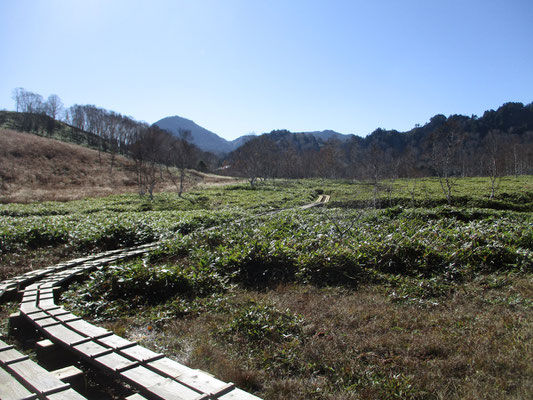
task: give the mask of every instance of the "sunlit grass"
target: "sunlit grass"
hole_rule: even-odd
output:
[[[490,183],[484,178],[458,179],[452,205],[447,204],[437,179],[381,181],[375,210],[373,186],[363,182],[320,180],[264,182],[253,191],[246,183],[191,191],[182,198],[170,193],[157,194],[153,202],[131,194],[63,203],[10,204],[0,207],[0,236],[5,277],[43,264],[49,251],[51,263],[73,254],[161,239],[162,247],[145,258],[112,265],[62,294],[64,303],[76,313],[95,320],[116,332],[193,367],[200,368],[267,399],[503,399],[530,398],[533,394],[533,226],[531,177],[503,178],[495,199],[489,201]],[[308,210],[289,209],[315,200],[322,192],[333,196],[327,207]],[[288,208],[274,215],[264,211]]]

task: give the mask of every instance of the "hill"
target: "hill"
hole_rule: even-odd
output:
[[[181,130],[188,130],[192,133],[192,138],[191,142],[197,146],[202,150],[212,152],[220,156],[227,154],[237,149],[249,141],[257,137],[254,135],[244,135],[232,141],[229,141],[187,119],[177,116],[163,118],[153,124],[177,136]],[[295,133],[302,137],[308,137],[301,140],[311,140],[315,139],[324,142],[333,139],[343,142],[348,140],[354,135],[346,135],[330,130],[323,131],[299,132]],[[284,130],[272,131],[275,132],[289,132]]]
[[[325,131],[302,132],[299,134],[309,135],[324,142],[331,140],[337,140],[342,142],[350,140],[355,135],[349,134],[344,134],[331,130],[323,130]]]
[[[187,130],[191,132],[192,138],[191,142],[201,149],[201,150],[211,152],[220,155],[228,153],[234,150],[249,139],[249,136],[241,137],[233,141],[229,141],[185,118],[177,116],[163,118],[153,124],[171,133],[176,136],[178,136],[181,130]]]
[[[62,201],[124,193],[136,193],[138,189],[134,161],[128,158],[99,151],[71,143],[14,130],[0,128],[0,203],[19,202],[48,201],[55,200]],[[186,175],[186,189],[198,183],[221,181],[217,177],[189,170]],[[165,168],[162,181],[158,185],[156,191],[176,191],[177,170],[171,177]]]
[[[25,202],[51,200],[68,200],[107,195],[115,193],[130,192],[136,192],[136,183],[132,173],[133,167],[133,162],[121,156],[116,157],[115,167],[110,171],[110,154],[102,153],[92,149],[70,143],[7,129],[0,129],[0,202]]]
[[[529,174],[533,173],[533,104],[507,103],[495,110],[486,111],[481,117],[457,115],[446,116],[439,114],[432,117],[428,123],[406,132],[378,129],[364,138],[352,135],[341,135],[331,131],[304,133],[295,133],[284,130],[277,130],[260,136],[246,143],[228,156],[227,164],[233,167],[225,170],[228,174],[246,176],[251,179],[255,176],[296,178],[315,177],[370,179],[423,176],[434,176],[446,174],[450,176],[493,176]]]
[[[27,132],[36,135],[59,140],[65,142],[72,143],[95,149],[99,149],[106,146],[102,144],[105,140],[95,134],[82,130],[58,120],[52,118],[44,114],[33,114],[18,112],[4,111],[0,111],[0,128],[15,130],[21,132]]]

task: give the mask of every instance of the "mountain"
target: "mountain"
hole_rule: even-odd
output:
[[[426,176],[449,174],[453,176],[494,176],[528,174],[533,174],[533,103],[527,104],[509,102],[494,110],[486,111],[481,117],[457,115],[444,116],[438,113],[425,124],[404,132],[379,128],[364,138],[353,135],[341,135],[332,131],[295,133],[284,130],[277,130],[260,136],[246,143],[228,156],[228,164],[232,166],[226,173],[233,176],[248,176],[254,174],[265,177],[301,178],[318,177],[369,179]]]
[[[249,141],[257,137],[256,135],[248,134],[250,135],[245,135],[233,140],[233,141],[229,142],[231,143],[233,147],[232,151],[236,149],[244,144]]]
[[[228,153],[234,150],[254,137],[254,135],[248,135],[242,136],[232,141],[229,141],[206,129],[198,125],[191,120],[177,116],[163,118],[153,124],[162,129],[166,130],[175,135],[179,135],[180,130],[188,130],[191,132],[192,138],[191,142],[203,150],[211,152],[220,155]]]
[[[342,142],[348,141],[350,138],[354,136],[355,135],[349,134],[342,134],[332,130],[324,130],[324,131],[302,132],[301,133],[301,134],[310,135],[325,142],[332,139],[341,141]]]
[[[206,129],[200,126],[191,120],[177,116],[173,116],[164,118],[154,123],[157,127],[168,131],[175,135],[179,135],[180,130],[191,130],[192,138],[191,142],[204,151],[208,151],[220,155],[226,154],[231,152],[238,148],[247,142],[257,137],[254,135],[244,135],[232,141],[229,141]],[[336,132],[332,130],[325,130],[323,131],[301,132],[295,133],[299,136],[309,136],[322,142],[326,142],[332,138],[341,142],[346,142],[354,135],[347,135]]]

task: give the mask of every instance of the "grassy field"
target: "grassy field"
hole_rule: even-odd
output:
[[[456,180],[451,206],[447,204],[437,179],[381,181],[377,192],[367,183],[320,180],[263,182],[255,191],[245,184],[198,188],[181,198],[169,193],[158,194],[153,202],[129,194],[59,203],[9,204],[0,206],[0,264],[3,278],[62,259],[95,251],[161,239],[162,247],[147,258],[120,263],[92,274],[90,279],[68,289],[61,297],[68,307],[87,318],[195,368],[202,369],[267,399],[520,399],[533,398],[533,177],[503,178],[494,199],[489,199],[490,180],[481,178]],[[304,210],[292,208],[315,200],[322,192],[333,196],[327,207]],[[282,210],[274,215],[264,212],[274,209]]]

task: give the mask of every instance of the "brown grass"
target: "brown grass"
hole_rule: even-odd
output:
[[[100,152],[84,147],[52,139],[6,129],[0,129],[0,202],[7,203],[11,202],[56,201],[75,200],[90,197],[97,197],[120,193],[136,193],[137,189],[133,161],[121,156],[116,157],[112,168],[112,154]],[[201,173],[196,171],[188,171],[185,190],[199,183],[214,184],[236,182],[233,178]],[[167,177],[156,188],[157,192],[177,190],[174,183]]]
[[[513,277],[505,288],[489,289],[481,280],[465,284],[438,305],[431,307],[394,303],[388,295],[388,289],[380,286],[367,286],[354,291],[335,288],[321,289],[309,286],[282,286],[266,292],[238,291],[225,299],[227,310],[204,313],[196,317],[175,320],[148,332],[151,320],[125,319],[126,334],[141,340],[144,345],[165,353],[193,367],[208,371],[221,379],[234,382],[266,399],[518,399],[533,398],[533,320],[530,306],[516,305],[510,299],[531,295],[533,284],[531,278]],[[268,304],[304,317],[303,336],[295,341],[253,343],[237,335],[230,338],[221,333],[240,307],[251,300],[261,304]],[[114,321],[115,329],[121,321]]]

